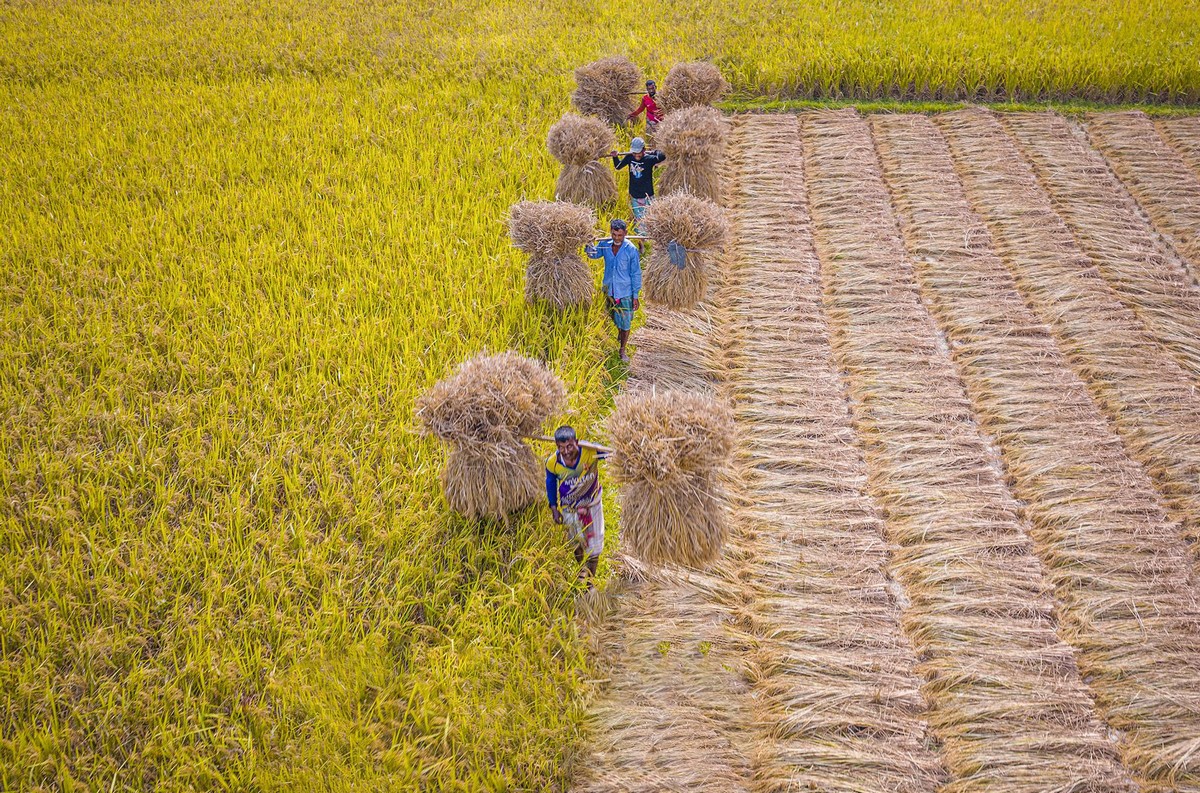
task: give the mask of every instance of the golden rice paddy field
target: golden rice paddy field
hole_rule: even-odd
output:
[[[551,195],[556,169],[543,144],[547,128],[567,108],[571,67],[605,54],[626,53],[653,75],[680,59],[712,58],[741,98],[874,97],[1200,101],[1199,15],[1192,3],[738,3],[715,7],[673,4],[225,2],[9,2],[0,11],[0,785],[16,790],[471,790],[624,789],[1019,790],[1198,789],[1200,691],[1195,539],[1200,518],[1198,283],[1200,136],[1194,118],[951,115],[877,117],[831,112],[738,119],[726,174],[736,242],[704,315],[650,313],[633,377],[702,384],[733,403],[742,429],[732,543],[721,566],[694,576],[647,572],[601,626],[578,627],[570,552],[544,513],[533,509],[500,526],[448,515],[437,486],[444,451],[417,434],[412,400],[465,356],[508,347],[549,361],[569,386],[571,421],[594,433],[623,377],[601,311],[554,315],[523,304],[523,261],[502,227],[512,202]]]

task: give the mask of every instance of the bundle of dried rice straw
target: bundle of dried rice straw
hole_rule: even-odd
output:
[[[619,396],[608,422],[609,439],[615,450],[612,472],[620,487],[622,543],[633,555],[650,564],[672,564],[695,567],[713,561],[719,554],[728,532],[725,495],[718,476],[730,455],[735,438],[732,412],[723,404],[705,395],[673,391],[645,391]]]
[[[580,248],[593,238],[597,219],[590,208],[565,202],[525,201],[514,205],[510,211],[509,232],[515,246],[529,254],[526,275],[525,297],[531,303],[542,300],[561,310],[573,306],[590,305],[594,289],[591,271],[580,254]]]
[[[725,246],[728,230],[724,211],[711,201],[684,192],[661,198],[652,203],[643,220],[643,228],[655,242],[645,274],[644,285],[648,299],[676,310],[691,308],[703,299],[707,288],[709,266]],[[682,269],[670,254],[670,243],[677,243],[686,250]]]
[[[664,80],[660,96],[662,109],[667,112],[695,106],[710,106],[728,92],[730,86],[716,66],[706,62],[690,62],[677,64],[671,68]]]
[[[598,208],[616,201],[618,193],[612,169],[605,163],[596,160],[615,148],[615,135],[604,122],[594,117],[568,113],[552,126],[548,134],[547,143],[550,153],[564,165],[556,184],[556,199]]]
[[[723,154],[729,126],[727,119],[716,109],[709,107],[690,107],[670,114],[661,122],[655,135],[657,143],[668,156],[659,192],[664,195],[685,192],[716,202],[720,202],[720,159]]]
[[[574,74],[577,86],[571,97],[575,107],[580,113],[597,117],[614,126],[619,126],[627,123],[627,117],[634,107],[634,97],[642,86],[642,74],[640,69],[625,57],[611,56],[574,69]]]
[[[440,381],[417,400],[416,413],[426,432],[453,446],[441,479],[448,503],[452,509],[470,518],[499,517],[533,503],[543,491],[543,474],[539,462],[522,438],[539,433],[546,418],[560,408],[567,395],[563,383],[541,363],[510,351],[494,355],[479,355],[461,364],[453,375]]]

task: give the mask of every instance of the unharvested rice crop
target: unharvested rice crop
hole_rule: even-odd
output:
[[[636,106],[635,96],[643,86],[642,71],[627,58],[620,56],[611,56],[574,69],[574,75],[577,87],[571,95],[572,104],[580,113],[597,117],[614,126],[620,126],[627,123],[627,116]]]
[[[598,208],[611,204],[617,197],[617,189],[613,174],[607,163],[597,159],[615,147],[615,137],[611,129],[597,118],[567,113],[549,129],[547,145],[550,152],[563,166],[555,188],[556,199]]]
[[[728,531],[725,498],[718,478],[732,450],[734,431],[732,413],[717,400],[702,394],[668,391],[649,391],[620,396],[608,421],[609,438],[616,451],[612,468],[614,478],[621,484],[622,526],[623,543],[634,555],[651,564],[705,565],[717,557]]]
[[[661,94],[661,107],[667,113],[685,108],[696,106],[710,106],[726,94],[730,87],[717,66],[706,62],[680,63],[672,66],[663,82]]]
[[[514,245],[530,255],[526,270],[525,296],[529,302],[544,301],[559,309],[590,304],[594,288],[591,272],[580,253],[580,248],[594,238],[596,223],[595,213],[589,208],[565,202],[526,202],[515,204],[510,211],[509,232]]]
[[[684,192],[660,198],[652,203],[643,220],[643,229],[655,242],[650,259],[644,270],[644,287],[648,299],[674,309],[691,308],[703,298],[708,286],[708,273],[713,261],[722,251],[728,232],[723,209],[710,201]],[[684,266],[680,269],[669,255],[669,245],[672,241],[686,248]]]
[[[718,110],[708,107],[692,107],[670,113],[660,124],[655,134],[656,142],[667,155],[666,169],[658,185],[662,195],[685,192],[717,203],[721,200],[720,160],[724,152],[729,123]]]

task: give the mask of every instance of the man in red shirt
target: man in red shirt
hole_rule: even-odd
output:
[[[639,107],[628,115],[629,121],[634,121],[644,110],[646,114],[646,129],[648,134],[653,134],[654,130],[662,117],[655,100],[656,92],[656,82],[649,79],[646,83],[646,93],[642,98]]]

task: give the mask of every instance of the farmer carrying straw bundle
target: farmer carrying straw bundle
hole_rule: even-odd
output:
[[[654,167],[666,160],[666,155],[652,149],[647,152],[644,140],[640,137],[635,137],[631,142],[630,151],[622,156],[615,150],[610,152],[615,170],[628,169],[629,178],[628,189],[636,232],[640,233],[640,223],[654,197]]]
[[[554,434],[556,449],[545,460],[545,480],[546,494],[554,521],[567,527],[569,537],[575,544],[575,557],[577,562],[586,564],[590,589],[604,545],[604,520],[601,485],[598,474],[598,464],[609,457],[611,449],[579,441],[572,427],[564,425],[557,428]]]
[[[657,139],[659,144],[671,160],[661,180],[661,193],[665,195],[684,192],[719,203],[721,195],[720,172],[720,161],[723,155],[729,123],[718,110],[708,107],[690,107],[669,114],[659,127]]]
[[[655,242],[645,274],[646,297],[653,302],[677,310],[692,308],[705,297],[712,261],[723,251],[729,230],[724,211],[711,201],[684,192],[658,199],[646,214],[644,224],[647,233]]]
[[[620,360],[629,363],[626,347],[634,313],[640,308],[640,293],[642,286],[642,275],[639,252],[631,243],[626,242],[627,223],[620,219],[613,219],[610,223],[610,238],[599,240],[599,245],[588,245],[585,250],[590,259],[604,259],[603,289],[610,317],[617,330]]]
[[[418,399],[415,411],[426,432],[452,445],[441,479],[447,501],[454,511],[471,518],[498,518],[536,502],[541,490],[541,465],[523,439],[536,435],[547,417],[560,409],[565,399],[565,388],[562,382],[541,363],[510,351],[491,356],[479,355],[461,364],[453,375],[440,381]]]
[[[636,95],[643,76],[639,68],[626,58],[613,55],[574,69],[574,75],[577,86],[571,97],[575,107],[580,113],[596,117],[613,126],[620,126],[627,122],[632,103],[632,97]]]
[[[564,165],[556,183],[556,196],[558,200],[599,208],[611,204],[617,200],[618,193],[612,172],[598,162],[597,158],[612,150],[615,144],[615,137],[611,129],[598,118],[567,113],[550,128],[547,139],[548,151]]]
[[[731,453],[734,437],[734,424],[730,409],[712,398],[698,393],[673,391],[649,391],[619,396],[607,426],[613,449],[613,474],[621,485],[622,546],[647,563],[700,567],[718,557],[727,535],[726,499],[718,478]]]
[[[590,305],[594,288],[592,273],[580,254],[581,248],[592,239],[596,222],[595,214],[587,207],[564,202],[535,202],[525,201],[514,205],[510,211],[509,230],[513,244],[530,255],[526,270],[525,296],[528,302],[544,301],[559,310],[570,307]]]
[[[646,92],[642,97],[638,107],[627,116],[629,121],[635,121],[644,110],[646,116],[646,132],[648,136],[652,136],[662,119],[662,113],[656,101],[657,87],[654,80],[647,80],[645,84]]]

